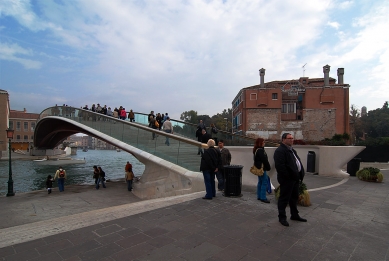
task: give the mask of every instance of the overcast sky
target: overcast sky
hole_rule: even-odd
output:
[[[323,77],[323,65],[331,65],[330,77],[337,78],[336,71],[339,67],[345,68],[344,82],[350,84],[350,105],[371,110],[381,107],[389,98],[388,84],[389,66],[389,0],[334,1],[328,0],[217,1],[189,0],[181,1],[167,0],[151,1],[102,0],[58,1],[0,0],[0,88],[10,92],[11,109],[21,110],[25,107],[28,112],[41,112],[44,108],[57,104],[66,104],[77,107],[99,103],[113,107],[121,105],[139,112],[167,112],[176,119],[183,111],[194,110],[201,114],[213,115],[231,107],[232,101],[241,88],[258,84],[260,80],[258,71],[261,67],[266,69],[265,82],[276,80],[297,79],[303,76],[303,67],[306,63],[304,75],[311,78]]]

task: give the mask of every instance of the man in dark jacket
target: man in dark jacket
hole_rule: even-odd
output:
[[[209,139],[207,143],[207,144],[209,148],[205,150],[201,158],[201,162],[200,169],[203,173],[204,180],[206,191],[206,195],[202,198],[210,200],[214,197],[216,196],[215,181],[215,174],[218,170],[218,169],[221,165],[221,159],[220,152],[216,149],[214,148],[215,144],[214,140],[210,139]]]
[[[278,202],[279,222],[285,226],[289,226],[286,215],[286,207],[289,203],[291,216],[291,220],[306,222],[307,220],[299,216],[297,208],[297,205],[299,194],[298,190],[299,186],[299,182],[303,180],[304,176],[304,169],[300,159],[298,156],[296,151],[292,148],[293,142],[293,136],[289,133],[284,133],[282,136],[282,142],[275,152],[274,157],[275,167],[277,171],[277,179],[280,186],[280,195]]]
[[[221,139],[218,143],[218,149],[221,155],[221,166],[216,174],[216,175],[218,182],[218,190],[223,192],[225,183],[224,176],[224,166],[229,165],[230,165],[231,161],[231,155],[230,151],[226,148],[224,146],[224,140]]]
[[[202,142],[202,129],[198,127],[196,131],[196,136],[198,141],[201,142]],[[201,146],[200,148],[199,146],[197,155],[201,155],[200,154],[202,151]]]

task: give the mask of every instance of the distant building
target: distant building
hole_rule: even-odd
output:
[[[363,106],[361,110],[361,116],[367,116],[367,107]]]
[[[293,134],[295,139],[316,141],[331,137],[335,134],[349,133],[349,89],[350,85],[343,82],[344,69],[340,67],[337,71],[338,77],[338,84],[334,78],[329,77],[330,65],[323,66],[324,78],[318,78],[300,77],[299,79],[283,80],[264,83],[265,69],[260,69],[260,84],[244,88],[240,90],[232,102],[233,122],[233,132],[242,134],[259,136],[269,140],[275,140],[279,141],[282,133],[289,132]]]
[[[0,159],[2,156],[2,154],[7,152],[8,150],[8,142],[6,132],[9,126],[9,116],[10,112],[9,95],[7,91],[0,89]]]
[[[36,113],[28,113],[25,108],[23,111],[11,110],[10,111],[9,123],[9,127],[14,130],[14,138],[12,141],[12,148],[22,150],[27,150],[33,146],[34,132],[37,120],[39,119],[40,114]]]

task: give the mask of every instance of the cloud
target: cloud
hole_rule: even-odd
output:
[[[342,2],[341,2],[337,5],[339,9],[346,10],[344,9],[348,9],[354,5],[354,1],[344,1]]]
[[[327,25],[329,25],[329,26],[334,28],[335,29],[339,29],[340,25],[338,22],[328,22]]]
[[[37,82],[43,81],[41,86],[51,86],[63,100],[57,104],[85,105],[100,102],[112,107],[121,105],[138,111],[163,110],[174,116],[173,111],[197,110],[201,114],[213,114],[231,106],[231,102],[241,88],[259,84],[258,68],[266,68],[265,81],[292,79],[302,76],[301,66],[307,62],[305,75],[311,77],[322,77],[322,66],[329,63],[333,68],[345,67],[346,75],[353,87],[352,97],[359,95],[354,86],[363,85],[363,77],[359,78],[358,72],[369,63],[371,81],[381,86],[380,73],[386,73],[385,68],[389,68],[384,55],[388,41],[385,31],[389,28],[385,14],[386,1],[362,15],[354,8],[359,3],[352,1],[326,1],[312,0],[296,6],[296,2],[290,0],[254,1],[160,1],[151,3],[146,1],[40,1],[36,2],[6,0],[0,3],[1,16],[11,16],[18,21],[23,30],[28,29],[30,49],[26,48],[27,43],[19,41],[21,51],[12,53],[8,57],[23,59],[34,54],[40,54],[37,62],[45,65],[48,70],[41,70]],[[41,40],[33,42],[31,35]],[[353,20],[354,28],[348,27]],[[371,87],[364,86],[363,91]]]
[[[25,49],[16,44],[14,44],[0,43],[0,60],[4,60],[16,62],[21,64],[27,69],[38,69],[42,66],[41,62],[23,58],[17,57],[23,55],[32,56],[34,51]]]

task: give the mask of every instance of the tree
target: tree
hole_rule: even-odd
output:
[[[196,124],[198,123],[198,120],[197,111],[191,110],[190,111],[186,111],[182,113],[181,114],[180,119],[186,122]]]
[[[382,107],[383,108],[376,109],[368,112],[368,114],[366,117],[362,117],[363,125],[365,130],[369,137],[373,138],[384,137],[389,137],[389,113],[388,102],[386,101]]]
[[[220,130],[226,130],[226,124],[227,126],[227,130],[230,131],[232,127],[231,116],[232,118],[232,109],[228,108],[229,109],[225,109],[220,113],[215,114],[211,117],[208,115],[197,115],[197,111],[192,110],[181,113],[180,119],[186,122],[196,124],[201,120],[203,120],[203,122],[208,128],[211,124],[211,123],[215,124],[216,128]]]
[[[361,119],[361,115],[360,111],[355,105],[351,105],[350,110],[350,119],[352,135],[353,136],[352,138],[353,140],[363,137],[364,131],[363,123]]]

